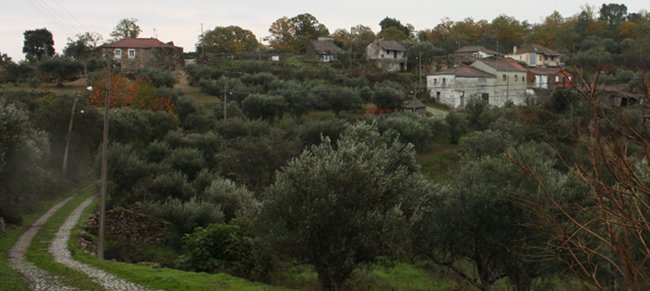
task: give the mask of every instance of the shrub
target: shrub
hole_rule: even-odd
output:
[[[223,222],[223,214],[219,206],[214,204],[206,203],[194,199],[184,202],[178,199],[169,198],[163,202],[148,202],[143,205],[143,210],[150,215],[161,218],[173,224],[176,228],[179,234],[184,234],[191,233],[197,227],[204,227],[214,223],[219,223]]]
[[[249,275],[254,263],[252,236],[249,227],[237,225],[213,224],[205,228],[198,228],[192,233],[186,235],[183,239],[183,247],[186,252],[177,259],[177,267],[184,270],[199,272],[207,272],[211,273],[224,272],[239,276],[245,276]]]
[[[147,68],[143,68],[138,71],[138,75],[146,78],[151,81],[152,85],[158,88],[165,87],[172,88],[177,82],[176,78],[175,78],[170,71],[166,70]]]

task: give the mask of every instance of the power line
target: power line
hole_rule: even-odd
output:
[[[67,15],[68,16],[76,22],[78,26],[82,28],[86,31],[90,32],[90,29],[89,29],[76,18],[73,14],[69,12],[69,10],[64,7],[58,0],[53,0],[57,6],[59,6]]]
[[[44,7],[43,7],[41,3],[35,0],[27,0],[27,2],[49,22],[53,25],[65,35],[70,38],[71,38],[70,32],[73,32],[70,27],[68,27],[63,23],[51,12]]]

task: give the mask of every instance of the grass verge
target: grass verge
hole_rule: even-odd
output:
[[[72,199],[58,211],[44,224],[39,232],[35,237],[27,253],[27,259],[40,268],[60,277],[63,283],[79,288],[81,290],[104,290],[101,286],[95,283],[88,277],[84,274],[60,264],[54,262],[54,258],[48,249],[50,244],[54,238],[60,227],[65,221],[73,210],[85,199],[97,192],[94,186],[84,190]]]
[[[8,251],[16,242],[19,237],[41,216],[50,208],[62,200],[65,195],[55,195],[51,200],[44,201],[38,205],[32,213],[23,216],[23,224],[20,226],[12,225],[8,225],[6,231],[0,235],[0,252],[4,255],[0,261],[0,282],[2,282],[0,289],[5,290],[29,290],[29,285],[22,276],[8,265],[7,258]]]

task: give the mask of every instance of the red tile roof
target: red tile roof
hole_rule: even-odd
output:
[[[471,66],[462,66],[450,69],[433,73],[432,75],[453,75],[457,77],[490,78],[495,78],[495,76]]]
[[[126,38],[121,40],[114,42],[102,45],[101,47],[114,48],[152,48],[156,47],[160,48],[165,47],[169,47],[174,48],[174,42],[164,43],[159,40],[155,38]]]

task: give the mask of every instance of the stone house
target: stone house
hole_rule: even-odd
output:
[[[317,57],[319,61],[324,62],[328,62],[336,60],[338,54],[343,52],[343,50],[335,44],[332,38],[326,37],[320,37],[316,40],[311,40],[307,47],[307,55],[313,56]]]
[[[552,49],[547,48],[536,44],[532,44],[521,48],[513,47],[513,53],[505,56],[524,63],[530,67],[558,67],[563,65],[561,58],[562,54]]]
[[[471,66],[464,65],[444,71],[437,72],[427,76],[427,88],[431,97],[438,102],[457,108],[463,108],[469,100],[479,98],[494,106],[503,106],[509,101],[515,104],[525,104],[529,96],[526,90],[527,86],[526,77],[527,71],[521,68],[513,65],[506,61],[498,59],[483,59],[475,61]]]
[[[114,63],[118,63],[122,71],[129,72],[133,72],[143,68],[153,68],[171,70],[181,69],[184,65],[183,48],[175,46],[172,42],[164,43],[157,39],[153,38],[127,38],[114,42],[105,44],[98,47],[95,51],[96,56],[100,58],[105,58],[110,57]]]
[[[398,42],[394,41],[375,40],[366,47],[366,56],[367,60],[376,64],[381,69],[387,72],[393,72],[406,71],[408,58],[406,48]]]

